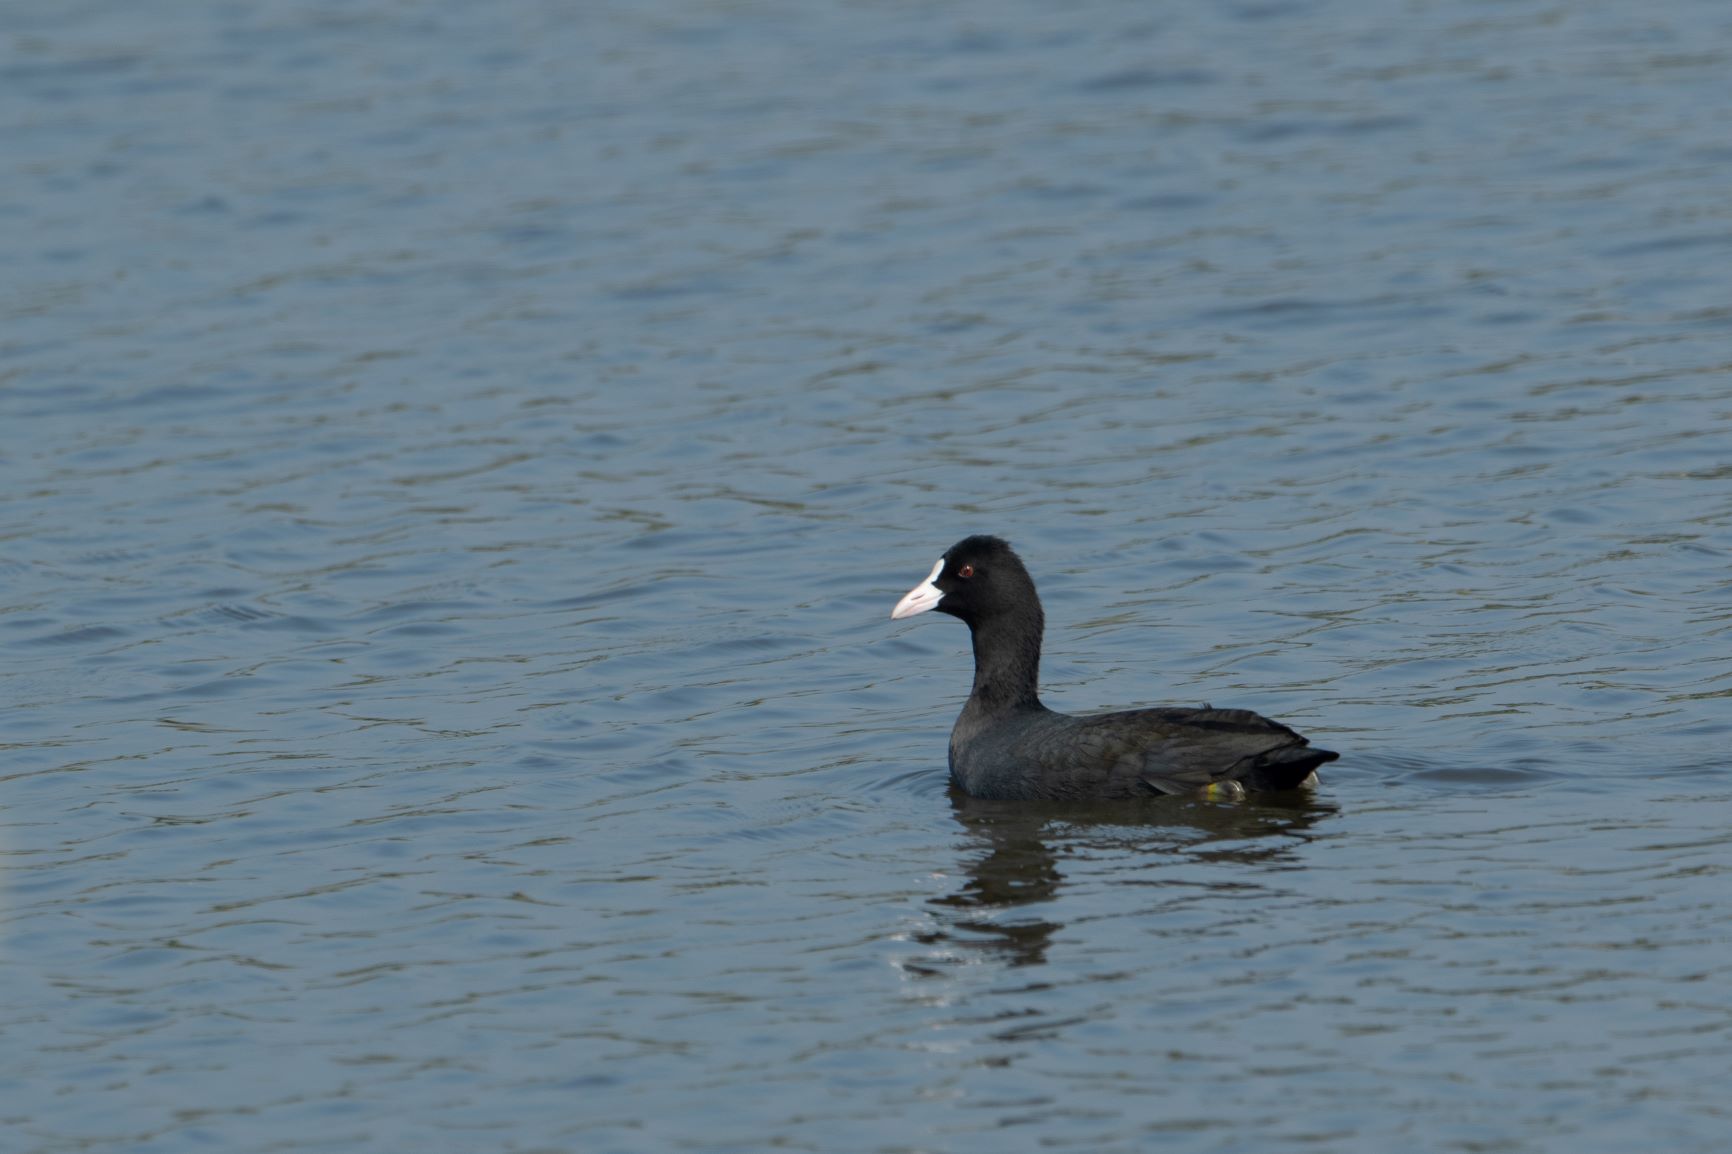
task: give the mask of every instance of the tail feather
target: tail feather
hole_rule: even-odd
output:
[[[1338,759],[1339,754],[1334,751],[1301,745],[1284,747],[1259,756],[1239,779],[1248,789],[1263,791],[1286,790],[1296,788],[1305,783],[1319,765]]]

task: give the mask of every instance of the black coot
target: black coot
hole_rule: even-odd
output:
[[[1163,707],[1080,717],[1052,712],[1039,702],[1036,685],[1045,619],[1035,587],[1022,562],[1006,542],[993,536],[970,536],[941,556],[928,578],[901,599],[890,614],[895,620],[933,609],[961,618],[971,629],[975,663],[974,687],[953,729],[949,753],[952,778],[967,794],[982,798],[1099,800],[1186,793],[1237,796],[1248,790],[1284,790],[1315,782],[1314,769],[1340,755],[1309,746],[1306,739],[1287,727],[1245,710]]]

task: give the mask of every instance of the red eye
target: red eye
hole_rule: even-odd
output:
[[[961,578],[971,578],[974,574],[974,567],[969,564],[964,564],[958,571],[957,575]]]

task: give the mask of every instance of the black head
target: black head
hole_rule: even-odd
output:
[[[901,599],[891,613],[892,618],[905,618],[934,608],[973,625],[1008,614],[1040,614],[1039,600],[1032,580],[1019,557],[1002,538],[976,534],[957,542],[940,558],[929,577]]]

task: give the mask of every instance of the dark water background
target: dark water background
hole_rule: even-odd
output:
[[[1732,682],[1732,8],[1701,2],[781,3],[120,3],[7,4],[0,48],[0,958],[0,1118],[8,1151],[537,1151],[1712,1151],[1731,1133],[1732,787],[1726,762]],[[949,619],[885,619],[946,544],[972,530],[1007,533],[1029,558],[1049,607],[1047,700],[1067,709],[1203,700],[1275,714],[1344,753],[1313,802],[1068,813],[966,804],[946,795],[944,740],[969,681],[965,630]]]

